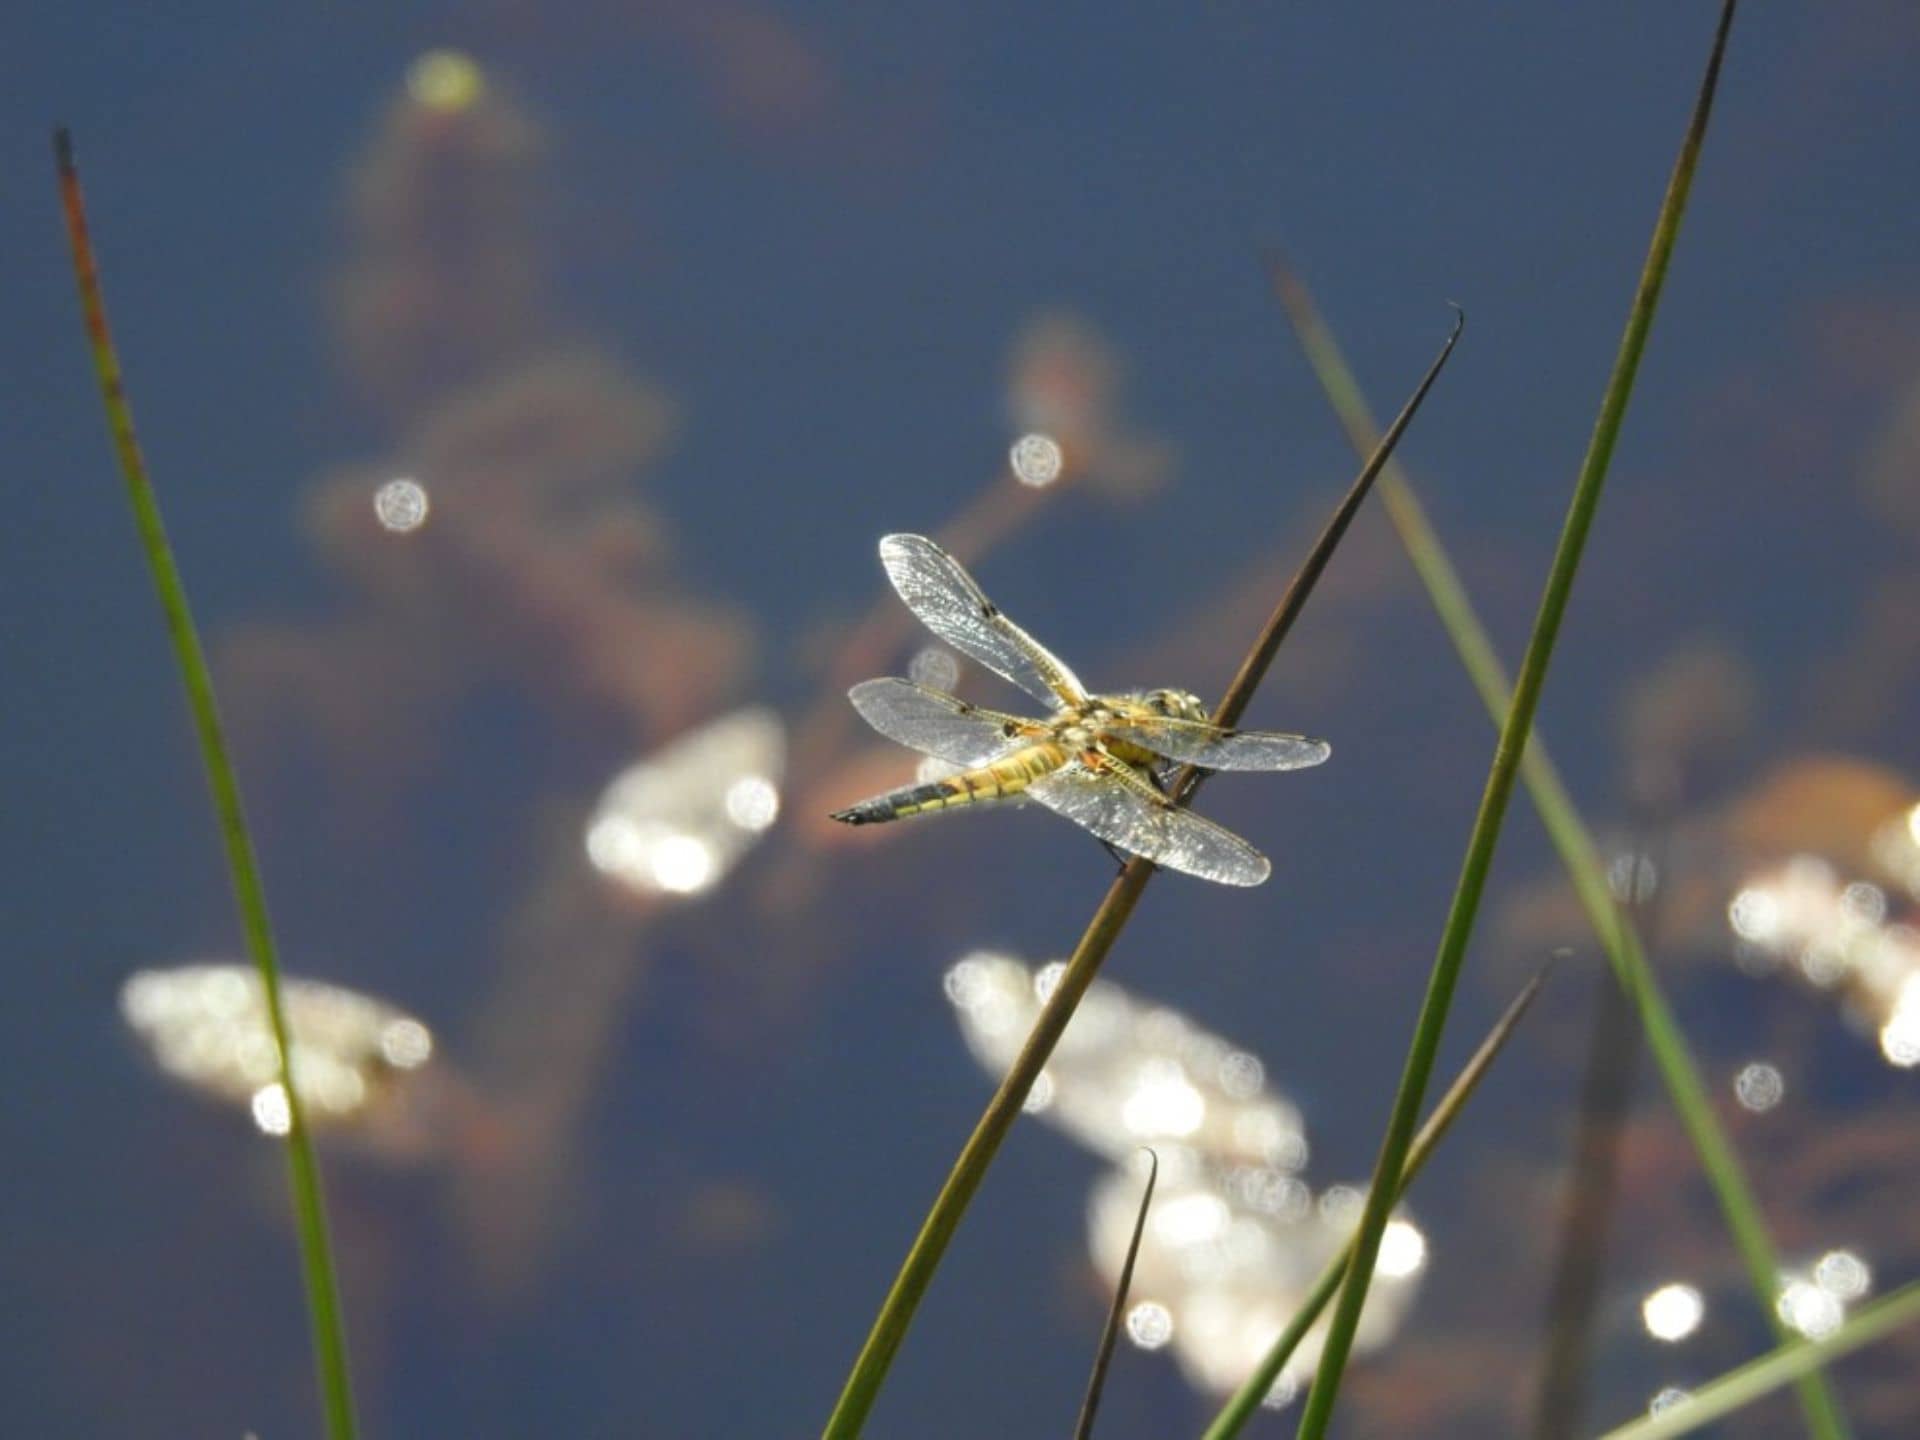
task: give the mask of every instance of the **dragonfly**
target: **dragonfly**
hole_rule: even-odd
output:
[[[1193,693],[1169,688],[1114,694],[1091,694],[1065,664],[1000,610],[960,564],[931,539],[915,534],[889,534],[878,545],[882,564],[901,600],[936,637],[1049,707],[1044,719],[990,710],[928,686],[896,677],[865,681],[848,692],[854,708],[879,734],[956,768],[949,776],[892,790],[832,813],[832,818],[853,825],[883,823],[969,805],[1029,799],[1076,823],[1115,850],[1147,858],[1164,867],[1228,885],[1255,886],[1269,878],[1271,863],[1244,838],[1175,803],[1165,791],[1165,779],[1178,764],[1207,770],[1288,771],[1322,764],[1331,754],[1326,742],[1293,734],[1217,727]]]

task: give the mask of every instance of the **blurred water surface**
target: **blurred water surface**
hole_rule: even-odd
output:
[[[1396,405],[1463,302],[1467,340],[1402,451],[1508,654],[1525,631],[1709,35],[1707,4],[1568,9],[1216,7],[1174,17],[1096,7],[421,6],[376,17],[123,7],[9,12],[5,90],[8,456],[0,597],[8,688],[0,904],[12,994],[1,1015],[0,1392],[18,1434],[310,1435],[317,1425],[279,1166],[246,1114],[169,1085],[119,1019],[117,994],[134,971],[237,956],[238,942],[194,756],[87,377],[44,147],[53,120],[74,126],[138,416],[238,739],[289,969],[386,998],[429,1026],[459,1103],[422,1146],[331,1146],[328,1177],[369,1434],[796,1435],[820,1424],[915,1226],[988,1093],[941,988],[956,960],[986,946],[1043,962],[1071,947],[1111,868],[1097,846],[1051,816],[1000,813],[853,835],[824,812],[914,773],[839,698],[869,673],[950,674],[884,588],[873,542],[891,529],[942,534],[1002,604],[1099,687],[1175,684],[1215,695],[1353,465],[1265,290],[1260,257],[1278,244],[1308,277],[1382,411]],[[1920,212],[1912,203],[1920,23],[1910,6],[1856,3],[1743,12],[1693,208],[1542,715],[1589,817],[1650,857],[1616,870],[1645,900],[1658,953],[1789,1261],[1782,1310],[1810,1328],[1920,1267],[1913,1055],[1894,1018],[1917,897],[1894,845],[1920,791]],[[1214,783],[1202,805],[1275,858],[1274,879],[1248,894],[1162,876],[1111,962],[1111,977],[1256,1057],[1312,1135],[1312,1185],[1367,1173],[1490,751],[1491,733],[1379,516],[1363,516],[1249,718],[1331,739],[1333,762],[1304,776]],[[1574,953],[1416,1194],[1427,1268],[1400,1337],[1355,1371],[1348,1434],[1515,1434],[1526,1428],[1596,967],[1534,820],[1517,805],[1448,1049],[1461,1058],[1525,973],[1554,948]],[[1072,1416],[1106,1300],[1086,1251],[1086,1198],[1104,1164],[1035,1123],[1016,1132],[968,1219],[875,1415],[878,1436],[1057,1435]],[[1683,1139],[1649,1080],[1627,1119],[1612,1250],[1595,1319],[1589,1417],[1611,1423],[1747,1357],[1765,1334]],[[1119,1358],[1099,1431],[1111,1440],[1195,1431],[1212,1409],[1162,1352]],[[1912,1335],[1838,1368],[1860,1434],[1910,1434]],[[1825,898],[1791,935],[1755,895],[1793,876]],[[1741,1433],[1795,1433],[1792,1403],[1774,1400]],[[960,690],[995,705],[1011,697],[962,666]]]

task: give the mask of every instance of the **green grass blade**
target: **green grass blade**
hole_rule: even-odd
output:
[[[1355,1241],[1352,1266],[1340,1290],[1321,1360],[1298,1431],[1303,1440],[1317,1440],[1327,1431],[1388,1216],[1404,1165],[1505,815],[1588,534],[1594,518],[1662,288],[1707,127],[1736,0],[1726,0],[1698,98],[1656,223],[1652,242],[1565,523],[1476,819]]]
[[[1781,1266],[1751,1185],[1710,1099],[1707,1083],[1649,963],[1638,931],[1614,900],[1592,834],[1579,815],[1541,736],[1534,734],[1521,762],[1521,777],[1616,976],[1634,1006],[1659,1073],[1715,1193],[1760,1308],[1783,1340],[1789,1335],[1773,1308]],[[1506,724],[1511,693],[1505,671],[1437,532],[1397,462],[1390,462],[1379,482],[1380,499],[1495,725]],[[1356,450],[1369,453],[1377,430],[1359,386],[1303,283],[1288,270],[1275,269],[1278,293],[1310,364]],[[1801,1380],[1801,1398],[1813,1433],[1830,1438],[1847,1433],[1826,1377],[1816,1371]]]
[[[1616,977],[1634,1005],[1661,1078],[1702,1164],[1741,1256],[1758,1303],[1784,1338],[1787,1333],[1773,1310],[1781,1264],[1764,1225],[1753,1189],[1711,1102],[1708,1086],[1647,958],[1639,933],[1613,898],[1597,846],[1573,802],[1541,735],[1534,733],[1522,762],[1522,780]],[[1503,726],[1510,706],[1506,675],[1444,547],[1403,472],[1391,463],[1379,482],[1381,500],[1495,724]],[[1375,430],[1363,399],[1335,341],[1313,307],[1310,295],[1294,276],[1283,276],[1282,297],[1310,362],[1356,446],[1368,450]],[[1824,1378],[1809,1376],[1806,1386],[1825,1388]],[[1835,1412],[1831,1399],[1817,1402],[1822,1411]]]
[[[287,1098],[289,1121],[286,1147],[317,1375],[329,1437],[346,1440],[356,1429],[341,1308],[338,1297],[320,1177],[298,1092],[290,1077],[291,1047],[280,995],[278,965],[266,901],[210,675],[137,439],[106,314],[69,135],[63,129],[54,136],[59,182],[84,320],[113,443],[183,680],[225,848],[232,884],[250,953],[259,972],[280,1057],[280,1082]]]
[[[881,1307],[823,1431],[825,1440],[848,1440],[860,1434],[920,1302],[966,1210],[1071,1017],[1129,919],[1156,867],[1135,857],[1109,887],[1029,1035],[948,1174]],[[1458,320],[1438,356],[1363,467],[1259,635],[1214,713],[1215,724],[1230,725],[1239,719],[1350,522],[1451,353],[1462,329]],[[1170,791],[1178,803],[1190,798],[1201,777],[1190,767],[1177,776]]]
[[[1688,1400],[1656,1416],[1646,1417],[1608,1432],[1600,1440],[1666,1440],[1692,1431],[1748,1405],[1777,1388],[1816,1371],[1824,1363],[1889,1335],[1896,1329],[1920,1319],[1920,1282],[1914,1282],[1860,1309],[1833,1333],[1815,1341],[1794,1340],[1696,1390]]]
[[[1074,1440],[1091,1440],[1094,1423],[1127,1301],[1157,1178],[1158,1154],[1147,1147],[1150,1166],[1135,1224],[1103,1330],[1088,1386],[1074,1432]]]
[[[1351,1259],[1352,1241],[1330,1261],[1257,1368],[1222,1409],[1203,1436],[1203,1440],[1227,1440],[1239,1434],[1278,1379],[1297,1348],[1339,1288]],[[1474,1093],[1537,994],[1547,972],[1544,968],[1522,988],[1449,1088],[1413,1142],[1393,1201],[1398,1203]]]

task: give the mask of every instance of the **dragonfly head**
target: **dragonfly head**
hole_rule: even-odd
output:
[[[1146,706],[1156,713],[1174,718],[1204,722],[1208,720],[1210,714],[1197,695],[1183,690],[1167,688],[1149,690],[1141,697]]]

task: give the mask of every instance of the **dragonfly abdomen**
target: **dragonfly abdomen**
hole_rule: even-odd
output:
[[[1065,747],[1052,742],[1027,746],[984,765],[933,782],[900,788],[833,813],[831,818],[850,824],[882,823],[953,807],[1014,797],[1037,780],[1061,768],[1068,758]]]

